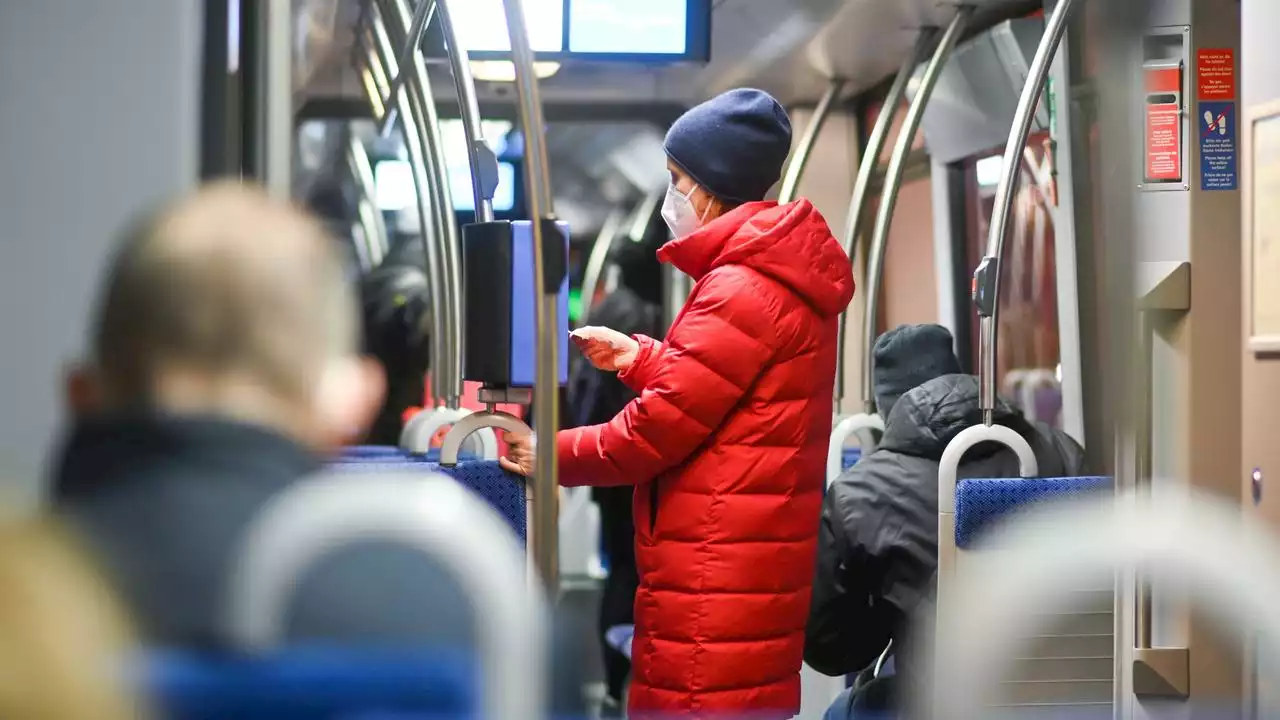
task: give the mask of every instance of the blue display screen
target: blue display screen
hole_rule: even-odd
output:
[[[470,169],[467,165],[449,167],[450,193],[455,211],[475,211]],[[516,174],[514,166],[507,162],[500,162],[498,166],[498,183],[493,199],[493,210],[498,213],[509,212],[514,208]]]
[[[569,0],[569,52],[576,53],[683,55],[688,49],[688,1],[682,0]]]
[[[683,60],[706,61],[710,59],[710,29],[712,0],[522,0],[530,44],[538,60],[553,61],[573,59],[670,62]],[[468,0],[450,9],[462,43],[474,60],[510,59],[510,46],[502,0]],[[435,55],[443,54],[443,45],[437,42],[428,53]]]
[[[381,210],[395,212],[414,211],[417,201],[412,169],[406,160],[390,159],[376,163],[375,169],[376,202]],[[469,165],[450,164],[448,168],[450,196],[456,211],[475,211]],[[500,162],[498,168],[499,181],[493,200],[493,211],[500,213],[513,211],[515,202],[515,185],[517,178],[514,166],[507,162]]]

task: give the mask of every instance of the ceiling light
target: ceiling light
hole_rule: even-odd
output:
[[[515,82],[515,67],[511,61],[488,61],[479,60],[469,62],[473,77],[477,80],[488,82]],[[556,62],[533,62],[535,76],[539,79],[546,79],[556,74],[560,68],[560,64]]]

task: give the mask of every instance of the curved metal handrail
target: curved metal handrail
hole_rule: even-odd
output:
[[[1002,171],[996,191],[985,256],[975,271],[974,300],[979,314],[980,330],[979,363],[979,399],[984,425],[992,425],[996,398],[995,382],[1000,290],[1000,263],[1018,174],[1022,164],[1021,156],[1029,136],[1036,109],[1055,54],[1065,31],[1067,18],[1077,0],[1059,0],[1049,17],[1022,90],[1004,151]]]
[[[445,467],[453,467],[457,465],[460,452],[464,441],[474,433],[487,428],[495,428],[518,434],[528,434],[533,431],[524,421],[508,413],[496,411],[485,411],[471,413],[454,422],[452,427],[446,435],[442,444],[440,464]]]
[[[916,45],[911,54],[900,68],[888,91],[863,151],[841,238],[841,244],[856,273],[855,244],[864,218],[871,180],[877,167],[881,153],[909,81],[925,51],[932,41],[932,33],[922,31],[918,36]],[[838,327],[836,380],[835,385],[835,405],[838,412],[845,395],[844,388],[844,369],[846,365],[845,337],[848,314],[847,308],[841,315]],[[870,348],[864,348],[864,353],[870,355]]]
[[[808,125],[797,146],[787,167],[779,191],[778,204],[786,204],[795,200],[798,192],[798,185],[822,129],[845,83],[843,79],[836,78],[829,81],[828,88],[816,107]]]
[[[843,471],[843,451],[848,438],[855,435],[859,436],[859,445],[864,455],[874,451],[877,442],[876,433],[883,434],[885,427],[883,419],[877,414],[860,413],[842,419],[833,430],[829,445],[826,468],[826,483],[828,488]]]
[[[486,187],[485,178],[487,173],[492,173],[496,182],[496,160],[490,151],[486,157],[480,114],[474,82],[468,63],[468,52],[461,42],[449,9],[450,0],[436,0],[437,12],[445,38],[450,66],[459,102],[460,113],[466,138],[476,219],[477,223],[493,222],[492,191]],[[418,0],[425,3],[431,0]]]
[[[1019,461],[1019,475],[1024,478],[1036,477],[1039,470],[1034,452],[1027,441],[1010,428],[999,425],[976,425],[961,431],[948,443],[939,462],[938,475],[938,506],[940,515],[954,514],[956,485],[959,465],[965,453],[973,447],[984,442],[993,442],[1001,444],[1014,451]]]
[[[426,188],[432,193],[437,217],[437,232],[435,236],[440,259],[438,276],[429,276],[432,284],[441,284],[442,303],[432,310],[439,331],[444,335],[445,363],[438,375],[440,387],[435,390],[449,407],[459,407],[462,391],[462,287],[459,239],[460,235],[447,175],[447,161],[439,128],[439,121],[426,64],[421,53],[410,52],[411,71],[401,67],[402,74],[408,72],[408,95],[416,107],[418,125],[424,130],[423,139],[428,174],[438,180]],[[397,29],[405,28],[405,42],[416,48],[418,39],[411,37],[413,17],[406,0],[380,0],[385,16],[398,21]],[[430,3],[443,18],[444,8],[442,3],[429,0],[420,3]],[[424,243],[429,242],[424,234]]]
[[[436,474],[425,478],[419,473],[391,474],[380,472],[361,477],[322,477],[298,484],[271,501],[250,526],[238,562],[233,565],[227,616],[230,635],[246,650],[265,652],[285,641],[286,612],[298,580],[336,547],[376,539],[407,544],[442,562],[462,586],[474,607],[483,678],[482,717],[534,720],[545,706],[545,645],[546,601],[538,587],[526,587],[523,555],[512,529],[481,501],[450,479]]]
[[[459,408],[437,408],[432,410],[426,410],[414,416],[405,426],[401,435],[401,448],[412,454],[425,455],[430,451],[432,439],[440,429],[450,426],[473,414],[470,410]],[[462,445],[471,447],[472,451],[485,460],[495,460],[499,457],[496,436],[490,428],[483,428],[468,438]]]
[[[868,264],[867,284],[863,326],[864,350],[869,357],[877,337],[879,303],[885,257],[889,235],[908,157],[929,100],[948,59],[965,30],[974,11],[973,6],[961,6],[957,11],[941,37],[922,76],[918,90],[909,107],[890,158],[874,225]],[[873,362],[864,363],[861,387],[865,412],[872,413],[876,410]]]
[[[389,250],[389,237],[383,216],[373,200],[375,196],[375,183],[374,174],[364,142],[354,133],[347,130],[346,159],[360,193],[358,214],[360,224],[365,235],[364,241],[365,249],[364,256],[370,269],[379,267]]]
[[[582,320],[586,321],[594,303],[594,297],[612,245],[619,233],[627,214],[619,207],[615,207],[606,218],[594,242],[585,268],[581,294],[582,302]]]
[[[430,189],[435,184],[430,179],[425,138],[418,106],[409,93],[396,92],[391,101],[398,110],[399,126],[404,141],[416,189],[415,196],[424,246],[427,277],[433,279],[443,277],[443,263],[438,242],[433,241],[438,235],[436,199]],[[389,65],[393,46],[378,2],[366,7],[370,17],[366,27],[369,37],[364,49],[367,55],[367,68],[373,81],[365,87],[376,109],[382,102],[382,88],[387,84],[387,73],[396,73],[398,66]],[[448,366],[447,334],[439,330],[448,321],[442,318],[441,308],[446,308],[445,284],[432,280],[428,290],[437,326],[429,337],[430,374],[433,399],[437,405],[443,402],[442,390]],[[384,117],[390,112],[390,107],[381,107]]]

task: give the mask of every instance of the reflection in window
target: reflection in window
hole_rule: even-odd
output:
[[[1060,356],[1056,280],[1054,216],[1056,208],[1052,163],[1047,133],[1029,139],[1020,172],[1002,257],[997,365],[997,385],[1002,396],[1018,407],[1031,419],[1062,427],[1062,396],[1060,384]],[[996,190],[1003,164],[1001,155],[991,155],[966,161],[968,205],[967,255],[968,268],[975,268],[985,252]],[[972,324],[973,367],[978,367],[978,322]]]

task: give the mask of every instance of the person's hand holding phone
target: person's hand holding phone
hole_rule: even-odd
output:
[[[630,368],[637,358],[639,350],[639,343],[629,336],[608,328],[595,326],[586,326],[570,333],[570,338],[592,365],[598,369],[610,372],[622,372]]]

